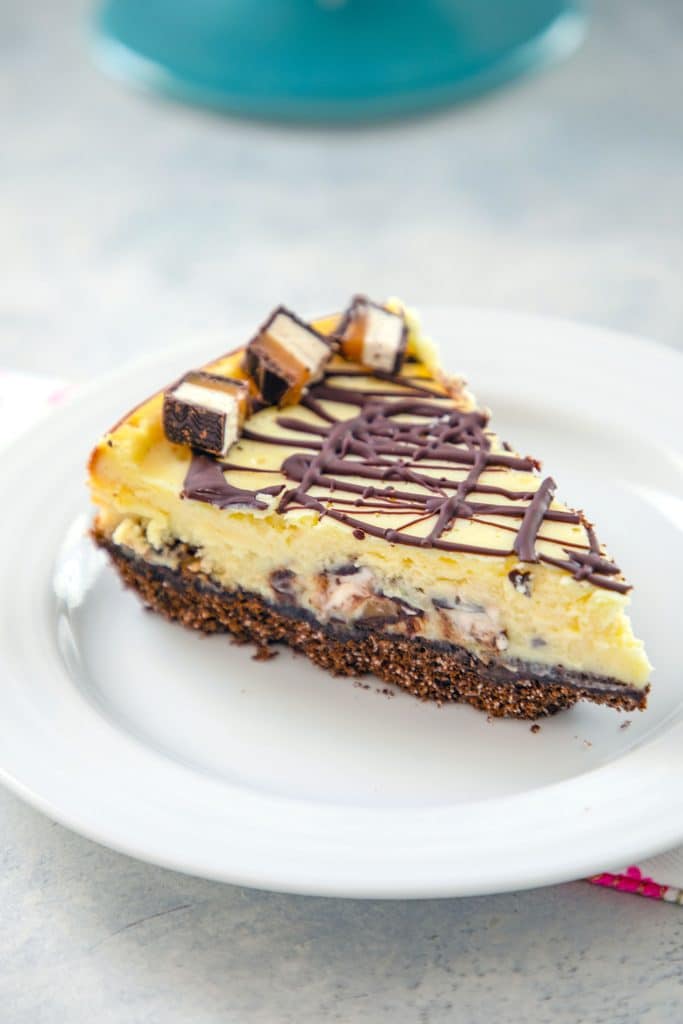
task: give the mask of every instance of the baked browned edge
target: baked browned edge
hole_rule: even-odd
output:
[[[372,631],[351,631],[319,624],[300,609],[277,607],[256,594],[224,589],[204,575],[182,565],[176,570],[150,563],[94,530],[92,535],[96,543],[108,552],[124,584],[137,592],[146,605],[171,620],[205,633],[228,632],[240,642],[254,642],[261,650],[274,643],[284,643],[335,675],[359,676],[370,673],[424,700],[465,702],[493,716],[533,719],[567,708],[582,699],[628,711],[645,708],[649,686],[641,690],[601,676],[568,672],[558,665],[553,671],[556,677],[552,682],[534,676],[528,665],[521,676],[498,663],[486,663],[465,649],[454,645]]]

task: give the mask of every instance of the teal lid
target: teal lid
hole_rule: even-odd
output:
[[[307,121],[355,121],[409,114],[469,97],[571,52],[582,39],[583,17],[572,0],[105,0],[95,16],[95,49],[100,64],[113,75],[164,94],[246,116]]]

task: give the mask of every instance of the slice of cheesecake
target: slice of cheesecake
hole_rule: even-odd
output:
[[[307,325],[281,306],[248,345],[188,374],[139,406],[99,441],[90,460],[90,485],[97,512],[92,535],[109,553],[124,582],[137,591],[148,606],[189,627],[208,632],[225,631],[260,648],[282,641],[333,673],[355,676],[369,672],[424,699],[465,701],[495,716],[538,717],[585,699],[628,710],[645,707],[650,668],[642,643],[634,637],[626,611],[630,587],[583,514],[557,501],[555,484],[533,457],[523,456],[497,437],[461,379],[445,376],[415,319],[396,301],[381,307],[357,296],[345,313]]]

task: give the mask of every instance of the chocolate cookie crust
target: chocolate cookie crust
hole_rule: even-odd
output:
[[[628,711],[644,708],[649,690],[626,686],[613,679],[538,665],[519,665],[517,672],[497,662],[486,663],[459,646],[355,628],[351,629],[317,623],[299,608],[272,605],[256,594],[223,589],[204,574],[192,571],[182,563],[177,571],[147,562],[94,530],[93,539],[108,552],[125,585],[138,592],[144,603],[169,619],[205,633],[228,632],[240,642],[254,642],[262,649],[273,643],[285,643],[334,675],[356,676],[371,673],[386,682],[397,685],[422,700],[465,702],[492,716],[535,719],[571,706],[582,698]]]

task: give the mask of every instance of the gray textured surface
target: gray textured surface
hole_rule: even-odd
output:
[[[683,205],[681,201],[683,11],[678,0],[598,2],[589,41],[571,63],[462,110],[372,132],[285,131],[231,122],[131,95],[100,77],[87,62],[80,33],[83,2],[0,2],[0,205],[0,353],[3,364],[75,377],[101,371],[137,352],[162,347],[196,330],[228,331],[232,315],[259,317],[276,298],[309,307],[341,299],[359,286],[374,293],[399,292],[416,303],[449,301],[516,307],[595,321],[680,344],[683,324]],[[385,904],[315,900],[250,892],[171,874],[103,850],[62,829],[0,792],[0,1018],[3,1024],[285,1022],[422,1022],[662,1022],[682,1019],[683,914],[680,909],[596,890],[582,884],[492,898]]]
[[[322,1021],[437,1024],[448,1021],[476,1024],[661,1023],[681,1020],[683,913],[680,908],[594,889],[583,883],[491,898],[388,903],[327,900],[266,894],[192,879],[133,862],[65,832],[14,801],[3,800],[0,888],[3,924],[0,936],[0,1019],[5,1024],[91,1024],[224,1024],[318,1024]]]

